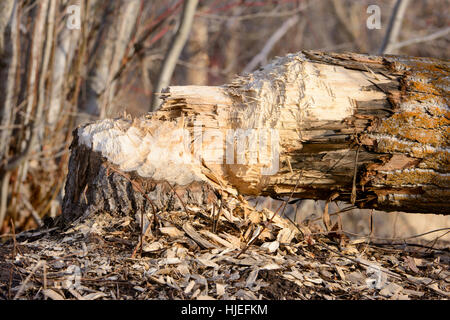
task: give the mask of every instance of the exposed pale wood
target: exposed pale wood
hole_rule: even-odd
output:
[[[80,194],[85,187],[92,198],[84,202],[85,207],[98,204],[102,197],[119,202],[124,200],[105,192],[105,169],[97,170],[111,165],[121,172],[128,172],[141,182],[155,186],[150,196],[162,206],[170,193],[171,201],[181,208],[180,202],[169,188],[164,189],[167,182],[182,193],[182,197],[188,204],[215,203],[219,194],[265,195],[279,197],[290,195],[300,198],[351,200],[360,208],[375,208],[386,211],[427,212],[447,214],[450,206],[449,151],[448,62],[429,58],[400,57],[390,56],[383,57],[346,53],[339,54],[305,51],[278,59],[255,73],[237,78],[230,84],[219,87],[193,86],[169,87],[161,98],[165,101],[160,111],[138,119],[105,120],[79,128],[75,133],[66,192],[64,216],[72,215],[68,210],[80,203]],[[129,182],[117,176],[108,180],[112,188],[123,188],[120,196],[131,193]],[[251,142],[266,133],[268,143],[263,149],[251,151]],[[235,142],[230,135],[231,130],[252,129],[249,141],[242,136]],[[193,188],[200,192],[197,199]],[[245,147],[239,152],[239,142]],[[278,133],[279,141],[272,139]]]
[[[216,247],[216,246],[202,237],[201,236],[194,228],[191,224],[187,223],[186,222],[183,226],[183,229],[189,237],[190,237],[197,243],[202,247],[206,249],[210,249]]]

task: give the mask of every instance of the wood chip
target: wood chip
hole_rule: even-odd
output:
[[[200,233],[206,236],[212,240],[216,242],[225,247],[230,248],[238,248],[238,246],[237,246],[232,243],[213,233],[208,230],[201,230]]]
[[[201,258],[197,258],[196,261],[197,261],[203,265],[207,267],[218,268],[219,266],[218,264],[208,259]]]
[[[183,229],[189,237],[202,247],[206,249],[217,248],[217,246],[216,246],[207,240],[202,237],[201,236],[194,228],[190,223],[186,222],[187,223],[183,224]]]
[[[206,295],[199,295],[197,298],[197,300],[216,300],[216,299],[210,296]]]
[[[334,266],[338,274],[341,279],[341,280],[345,281],[346,279],[346,277],[344,273],[342,268],[338,266]]]
[[[53,300],[65,300],[64,297],[59,294],[58,293],[51,289],[46,289],[42,290],[42,292],[45,296]]]
[[[239,201],[232,199],[224,200],[224,205],[233,223],[222,218],[215,233],[211,232],[210,208],[200,208],[197,213],[181,211],[158,212],[161,233],[147,234],[148,242],[143,243],[142,256],[138,253],[131,259],[131,252],[139,242],[140,230],[135,219],[126,220],[123,216],[103,212],[87,216],[74,227],[62,232],[48,234],[32,241],[16,241],[21,250],[11,260],[12,243],[0,244],[0,260],[8,267],[3,271],[6,280],[11,269],[13,282],[10,291],[19,293],[20,298],[32,297],[36,298],[93,300],[98,299],[227,299],[343,299],[436,299],[447,299],[450,290],[447,254],[437,250],[425,253],[415,249],[413,258],[409,248],[399,247],[358,245],[364,239],[348,244],[346,250],[331,243],[328,236],[302,226],[306,238],[296,236],[298,231],[291,223],[282,217],[276,215],[272,222],[268,222],[274,213],[269,210],[257,211],[247,204],[241,196]],[[79,286],[73,287],[73,279],[77,274],[74,266],[82,270]],[[49,289],[42,289],[45,274]],[[42,264],[37,269],[38,261],[46,261],[45,269]],[[246,246],[253,235],[255,242]],[[246,210],[235,210],[236,206]]]
[[[272,242],[266,242],[261,245],[261,248],[265,249],[269,252],[272,253],[276,251],[279,247],[280,243],[278,241],[274,241]]]
[[[225,285],[220,283],[216,283],[216,292],[219,297],[223,296],[225,293],[225,287],[226,287]]]
[[[379,294],[383,296],[390,297],[395,295],[399,293],[403,290],[403,287],[393,282],[390,283],[385,286],[385,287],[380,290]]]
[[[195,285],[195,281],[193,280],[192,279],[186,287],[184,291],[185,294],[189,294]]]
[[[158,229],[162,232],[160,233],[162,233],[174,238],[178,238],[183,236],[184,234],[184,232],[175,227],[162,227]]]
[[[246,281],[245,286],[248,288],[252,288],[255,284],[255,282],[258,276],[259,269],[258,268],[254,268],[250,273]]]
[[[142,248],[143,252],[152,252],[161,250],[165,247],[164,246],[162,243],[158,242],[154,242],[150,243],[145,243]]]
[[[102,292],[94,292],[96,293],[91,293],[84,296],[83,297],[84,300],[95,300],[99,298],[107,296],[106,295],[106,294]]]
[[[406,257],[406,261],[408,268],[414,272],[414,273],[418,273],[420,272],[416,265],[415,260],[411,257]]]

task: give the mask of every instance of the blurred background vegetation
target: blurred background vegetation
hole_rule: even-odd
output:
[[[77,125],[105,117],[117,117],[125,112],[137,116],[149,111],[165,61],[186,13],[184,9],[190,0],[116,0],[112,1],[90,0],[0,0],[0,233],[9,234],[14,224],[18,231],[36,227],[45,223],[45,216],[54,217],[60,213],[72,131]],[[229,81],[237,74],[253,71],[274,57],[306,49],[329,51],[349,51],[374,54],[391,53],[448,59],[449,48],[449,1],[443,0],[243,0],[200,0],[193,13],[193,23],[188,29],[188,38],[174,62],[174,71],[170,78],[170,85],[220,85]],[[371,4],[380,7],[381,29],[367,29],[366,21],[371,14],[366,11]],[[390,39],[397,47],[382,48],[389,29]],[[80,28],[73,28],[77,12],[72,10],[74,5],[79,9]],[[393,12],[396,16],[398,30],[388,27]],[[440,219],[439,225],[449,226],[449,221]]]

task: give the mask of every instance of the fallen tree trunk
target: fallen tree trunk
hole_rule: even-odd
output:
[[[448,87],[449,62],[436,59],[388,56],[383,57],[346,53],[340,54],[305,51],[280,58],[254,73],[236,78],[232,83],[221,87],[191,86],[169,87],[162,95],[163,103],[159,111],[138,119],[104,120],[78,128],[75,132],[64,201],[63,218],[69,220],[87,211],[105,210],[121,212],[183,208],[217,202],[219,198],[234,194],[271,196],[348,201],[361,208],[375,208],[381,210],[448,214],[450,205],[449,160],[449,126]]]

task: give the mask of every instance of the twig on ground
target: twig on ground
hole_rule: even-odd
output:
[[[24,290],[26,285],[34,274],[38,268],[46,264],[47,263],[43,260],[39,260],[33,268],[29,275],[28,275],[24,281],[21,285],[19,289],[13,299],[13,300],[17,300],[20,297]]]

